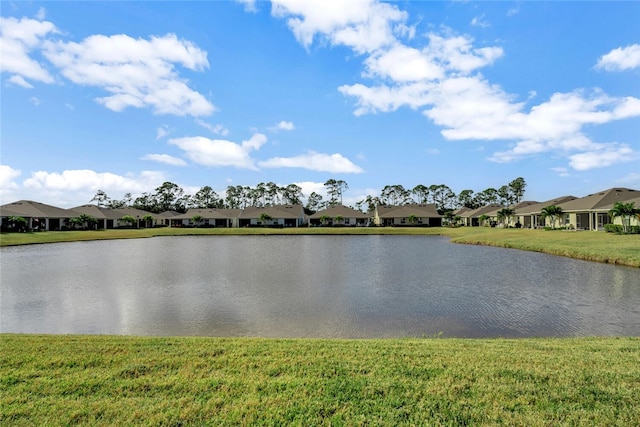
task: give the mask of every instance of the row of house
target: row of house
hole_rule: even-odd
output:
[[[11,217],[22,217],[27,221],[26,228],[33,230],[60,230],[74,227],[70,220],[83,214],[91,216],[97,220],[96,229],[108,229],[126,226],[141,227],[163,226],[176,227],[202,226],[228,228],[262,226],[285,227],[320,226],[441,226],[444,220],[433,204],[409,204],[398,206],[377,206],[373,212],[365,213],[346,206],[333,206],[309,216],[305,214],[303,205],[285,205],[265,207],[248,207],[244,209],[190,209],[184,214],[171,211],[156,214],[130,207],[111,209],[88,204],[69,209],[64,209],[38,202],[22,200],[0,206],[0,223],[5,229]],[[525,201],[510,207],[514,212],[505,225],[526,228],[537,228],[556,225],[576,229],[600,230],[613,221],[607,214],[616,202],[633,202],[640,208],[640,191],[624,188],[614,188],[580,198],[566,196],[542,202]],[[463,208],[454,213],[463,226],[479,226],[498,221],[498,212],[505,206],[497,205],[488,205],[474,210]],[[543,216],[542,209],[551,205],[559,206],[563,213],[558,224],[551,224],[550,219]],[[132,224],[123,218],[134,219]],[[634,224],[638,225],[638,219],[634,219]]]
[[[615,219],[610,217],[608,213],[617,202],[632,203],[640,209],[640,191],[626,188],[612,188],[580,198],[573,196],[564,196],[542,202],[524,201],[510,207],[514,212],[513,216],[508,218],[505,225],[512,227],[534,228],[551,227],[558,227],[577,230],[603,230],[606,225],[612,223],[620,223],[620,218]],[[485,225],[480,222],[498,223],[498,213],[505,206],[497,205],[489,205],[473,210],[465,208],[459,210],[455,214],[460,217],[462,224],[468,226]],[[562,212],[559,218],[554,219],[544,216],[542,210],[551,205],[559,207]],[[632,218],[632,225],[640,225],[638,218]]]

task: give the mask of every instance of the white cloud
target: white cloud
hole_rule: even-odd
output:
[[[44,7],[40,7],[37,12],[36,14],[36,18],[41,21],[45,19],[46,15],[46,10]]]
[[[142,160],[148,160],[166,164],[176,166],[185,166],[188,164],[184,160],[171,156],[167,154],[148,154],[144,156],[143,155]]]
[[[294,184],[300,187],[303,194],[307,199],[314,192],[320,195],[324,198],[327,196],[326,189],[323,182],[304,181],[306,182],[295,182]]]
[[[603,69],[607,71],[623,71],[629,69],[640,68],[640,44],[634,44],[624,47],[619,47],[600,57],[596,66],[597,69]]]
[[[295,129],[293,122],[289,121],[280,121],[279,123],[269,129],[276,132],[282,130],[286,131],[290,131]]]
[[[280,0],[273,2],[272,15],[287,19],[287,24],[299,42],[308,48],[316,40],[323,40],[332,45],[343,45],[350,48],[357,54],[365,54],[362,77],[374,80],[372,84],[355,83],[339,86],[338,91],[355,101],[354,115],[394,111],[400,108],[423,109],[424,116],[443,128],[441,134],[448,140],[510,141],[511,149],[496,152],[488,159],[498,162],[512,162],[527,156],[550,152],[567,157],[572,168],[581,169],[610,165],[624,160],[635,153],[630,147],[613,143],[595,143],[583,134],[584,127],[640,116],[640,98],[611,98],[600,92],[587,93],[579,90],[566,93],[556,93],[548,100],[526,110],[526,105],[536,94],[532,91],[525,103],[485,79],[477,70],[492,64],[505,54],[500,46],[478,47],[470,36],[454,34],[452,30],[443,28],[441,33],[427,33],[428,42],[423,47],[400,40],[408,35],[406,22],[409,16],[395,5],[371,0],[359,2],[340,2]],[[597,66],[608,69],[625,69],[640,66],[640,44],[617,49],[602,57]],[[289,158],[275,158],[260,164],[283,167],[309,167],[308,155]],[[471,25],[489,26],[483,14],[472,19]],[[508,16],[518,13],[518,9],[510,9]],[[594,153],[600,153],[599,161]]]
[[[566,177],[570,176],[570,175],[567,168],[565,167],[555,167],[550,169],[555,172],[561,177]]]
[[[17,184],[14,181],[14,179],[21,175],[21,171],[13,168],[7,165],[0,165],[0,191],[4,190],[13,189],[17,188]]]
[[[407,13],[399,10],[396,6],[386,3],[381,3],[374,0],[346,1],[304,0],[272,0],[272,15],[281,18],[287,18],[287,24],[299,42],[307,48],[311,46],[317,36],[333,45],[343,45],[351,48],[358,53],[371,52],[395,41],[394,31],[406,33],[406,27],[396,24],[402,24],[407,18]]]
[[[33,105],[38,106],[42,104],[42,101],[38,98],[34,96],[35,97],[31,97],[29,100]]]
[[[444,69],[434,61],[429,56],[417,49],[400,44],[397,44],[386,50],[381,50],[371,55],[365,60],[366,76],[373,77],[389,78],[396,82],[412,82],[422,80],[434,80],[444,77]]]
[[[195,163],[202,165],[215,167],[230,166],[247,169],[257,170],[254,159],[250,157],[250,152],[258,150],[267,140],[266,136],[262,134],[256,133],[248,140],[244,141],[240,144],[231,141],[223,140],[214,140],[204,137],[187,137],[174,139],[170,139],[167,143],[177,146],[185,152],[185,156]]]
[[[306,154],[292,157],[277,157],[257,163],[262,167],[269,168],[300,168],[323,172],[340,173],[362,173],[362,169],[340,154],[325,154],[311,151]]]
[[[24,79],[23,76],[19,75],[12,75],[8,80],[8,82],[26,88],[30,89],[34,87]]]
[[[491,26],[485,18],[485,14],[483,14],[473,18],[470,23],[473,26],[477,26],[483,28],[487,28]]]
[[[62,207],[71,207],[88,203],[98,190],[104,190],[111,198],[118,198],[126,193],[139,194],[152,191],[168,179],[162,172],[150,171],[143,171],[137,174],[120,175],[108,172],[99,172],[86,169],[84,170],[65,170],[61,172],[54,172],[40,171],[32,173],[30,177],[23,182],[22,192],[29,195],[29,199]]]
[[[112,95],[95,99],[111,110],[120,111],[128,107],[150,107],[158,114],[186,115],[201,116],[211,114],[215,108],[204,96],[188,87],[186,81],[178,76],[174,64],[179,64],[188,69],[198,71],[208,68],[207,53],[188,41],[179,39],[173,34],[146,39],[136,39],[123,34],[110,36],[93,35],[80,42],[47,41],[44,45],[44,55],[56,66],[61,69],[63,75],[76,84],[100,87]]]
[[[619,144],[612,143],[610,144],[602,144],[597,150],[575,154],[570,156],[570,166],[577,170],[585,170],[604,167],[623,162],[637,160],[639,156],[634,150],[627,146]]]
[[[0,71],[14,74],[10,82],[27,87],[24,83],[28,80],[33,80],[48,83],[53,83],[54,79],[44,66],[29,56],[30,52],[40,48],[43,43],[43,38],[49,34],[58,32],[55,26],[50,22],[36,20],[27,18],[18,19],[10,17],[8,18],[0,17]]]
[[[7,165],[0,165],[0,204],[3,204],[18,200],[17,190],[19,190],[19,186],[14,180],[21,175],[21,171],[13,168]]]
[[[244,6],[244,10],[247,12],[253,13],[257,13],[258,9],[256,5],[256,0],[234,0],[239,3],[240,3]]]
[[[171,129],[169,129],[169,127],[165,125],[162,126],[157,128],[156,133],[156,140],[162,139],[171,133]]]
[[[197,124],[217,135],[226,136],[229,134],[229,130],[224,127],[223,125],[219,124],[215,125],[211,125],[199,118],[195,120],[196,124]]]

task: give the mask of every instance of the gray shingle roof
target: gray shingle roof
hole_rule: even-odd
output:
[[[558,204],[565,212],[595,210],[608,210],[607,207],[610,206],[617,202],[624,202],[628,200],[640,197],[640,191],[626,188],[613,188],[606,190],[573,200]]]
[[[317,212],[309,217],[311,219],[319,219],[325,215],[334,218],[340,216],[344,218],[361,218],[366,219],[372,216],[355,209],[341,205],[337,205],[328,208]]]
[[[419,218],[440,218],[443,216],[438,213],[435,204],[406,204],[408,205],[394,206],[381,205],[376,207],[379,218],[407,218],[413,215]]]
[[[64,209],[38,202],[26,200],[22,200],[0,206],[0,213],[6,209],[9,212],[13,212],[21,216],[31,218],[71,218],[77,216],[75,212],[70,210]],[[3,212],[1,216],[5,216]]]

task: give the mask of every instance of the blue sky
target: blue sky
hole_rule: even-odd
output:
[[[114,199],[151,192],[165,181],[175,182],[191,195],[206,184],[223,196],[227,185],[254,186],[261,182],[301,185],[304,195],[325,190],[322,184],[331,178],[347,181],[344,204],[353,204],[389,185],[446,184],[456,192],[499,187],[521,176],[529,184],[524,199],[542,201],[563,195],[583,196],[609,187],[640,187],[640,2],[450,2],[308,1],[221,2],[1,2],[1,103],[0,202],[30,199],[68,208],[86,203],[101,189]]]

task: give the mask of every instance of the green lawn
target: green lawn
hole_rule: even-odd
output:
[[[640,338],[610,338],[487,340],[438,339],[360,340],[173,338],[140,338],[130,337],[7,335],[1,337],[0,368],[0,425],[341,425],[454,425],[515,425],[538,426],[565,425],[640,426]]]
[[[102,239],[137,238],[174,235],[235,235],[258,234],[274,235],[321,234],[399,234],[422,235],[443,235],[450,236],[454,242],[497,246],[529,250],[594,261],[611,263],[636,267],[640,267],[640,235],[620,235],[602,232],[580,231],[553,231],[522,229],[500,229],[480,227],[447,228],[443,227],[427,228],[395,228],[391,227],[327,228],[311,228],[266,229],[258,228],[232,228],[228,229],[210,228],[163,228],[128,230],[124,229],[95,231],[40,232],[36,233],[0,233],[0,246]]]

